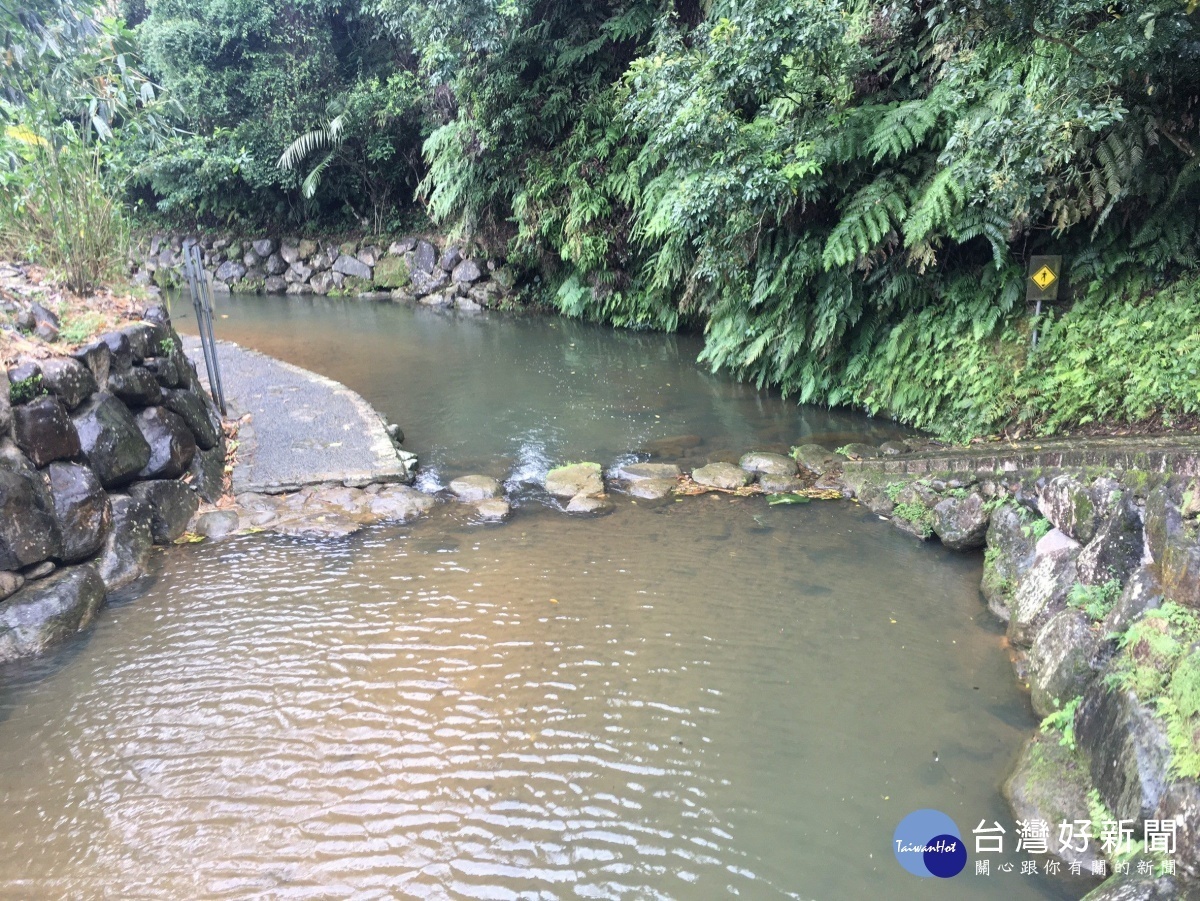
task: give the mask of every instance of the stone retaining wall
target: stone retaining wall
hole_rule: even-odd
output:
[[[185,251],[196,244],[201,248],[203,264],[215,292],[336,295],[391,299],[468,310],[496,307],[513,292],[512,272],[495,260],[474,259],[456,244],[440,246],[423,237],[409,237],[391,241],[366,239],[343,241],[267,237],[243,238],[174,234],[149,237],[129,262],[135,283],[173,289],[184,285],[183,264]]]
[[[914,455],[851,451],[852,460],[812,445],[797,452],[813,469],[841,479],[844,492],[897,527],[924,540],[937,537],[950,549],[985,551],[982,595],[992,613],[1004,622],[1017,674],[1029,687],[1033,708],[1048,724],[1028,742],[1004,791],[1018,821],[1091,821],[1100,803],[1106,818],[1132,823],[1134,840],[1143,839],[1146,820],[1176,823],[1175,877],[1141,873],[1115,874],[1087,898],[1091,901],[1194,897],[1200,890],[1200,789],[1193,766],[1200,740],[1200,710],[1188,709],[1200,687],[1200,482],[1195,476],[1200,448],[1192,439],[1076,441],[1075,447],[1024,445],[958,453],[945,448]],[[1090,852],[1057,854],[1068,864],[1101,861],[1098,824]],[[1122,467],[1127,460],[1151,465],[1153,470]],[[1061,467],[1064,458],[1091,465]],[[1049,851],[1060,850],[1053,833]]]
[[[107,597],[143,576],[153,544],[168,544],[182,535],[201,498],[217,501],[224,487],[226,443],[221,421],[163,308],[153,306],[142,321],[102,336],[71,354],[43,360],[23,359],[0,375],[0,663],[42,652],[47,646],[86,627]]]

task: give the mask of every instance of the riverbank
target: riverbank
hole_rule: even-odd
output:
[[[1037,712],[1048,717],[1047,731],[1032,741],[1007,792],[1016,809],[1025,818],[1095,819],[1103,807],[1119,819],[1179,822],[1181,855],[1195,859],[1195,847],[1182,844],[1195,834],[1194,776],[1186,775],[1188,707],[1192,632],[1191,557],[1196,553],[1190,506],[1194,485],[1178,476],[1196,472],[1196,446],[1186,436],[1149,442],[1027,442],[962,451],[928,442],[798,444],[793,458],[767,447],[701,451],[702,437],[683,434],[632,447],[632,455],[550,468],[531,490],[480,471],[404,494],[421,500],[402,512],[370,511],[372,519],[342,513],[379,504],[386,487],[309,486],[300,492],[237,498],[236,527],[224,516],[225,529],[208,530],[196,516],[190,528],[215,534],[275,527],[286,533],[346,535],[378,521],[405,521],[429,511],[440,500],[455,504],[475,522],[503,521],[531,501],[580,517],[609,513],[618,504],[667,505],[709,492],[737,496],[767,495],[778,505],[849,495],[911,534],[960,550],[985,549],[984,593],[1001,619],[1007,618],[1018,674],[1030,682]],[[251,438],[291,434],[284,446],[293,447],[297,430],[268,428],[251,417]],[[1122,897],[1147,897],[1159,888],[1145,882],[1121,887]],[[328,428],[311,426],[312,446],[329,448]],[[1127,685],[1131,695],[1112,708],[1112,684]],[[319,394],[331,387],[315,377],[303,389]],[[1169,889],[1177,898],[1186,890],[1182,882]],[[1185,864],[1177,876],[1195,878]],[[299,484],[276,479],[276,489]]]

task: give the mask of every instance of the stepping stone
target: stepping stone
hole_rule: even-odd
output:
[[[481,522],[503,522],[509,518],[511,511],[510,503],[504,498],[489,498],[476,504],[476,509]]]
[[[600,515],[612,511],[612,505],[606,495],[596,496],[581,493],[573,497],[565,508],[567,513],[578,514]]]
[[[739,466],[729,463],[718,462],[706,465],[693,471],[692,478],[697,484],[708,487],[724,489],[735,489],[743,487],[749,484],[751,480],[751,475]]]
[[[573,498],[579,495],[600,495],[604,493],[604,486],[600,464],[585,462],[560,467],[550,470],[546,477],[545,488],[548,493],[555,497],[563,499]]]
[[[626,490],[629,494],[636,498],[652,500],[658,500],[670,495],[678,483],[673,477],[669,479],[644,479],[627,483]]]
[[[500,484],[496,479],[483,475],[469,475],[452,480],[449,485],[449,489],[461,502],[475,502],[494,498],[500,494],[501,488]]]
[[[742,456],[739,462],[740,467],[750,473],[766,473],[774,476],[793,477],[797,474],[797,465],[793,459],[779,454],[759,452],[751,452]]]
[[[681,468],[674,464],[641,462],[621,465],[617,470],[616,474],[617,478],[624,481],[633,482],[648,480],[660,480],[677,479],[681,474]]]

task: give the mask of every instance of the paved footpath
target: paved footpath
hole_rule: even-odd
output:
[[[230,419],[251,415],[239,428],[238,462],[233,472],[233,493],[282,493],[308,486],[335,483],[357,488],[374,483],[407,481],[408,469],[387,432],[382,418],[360,395],[336,381],[229,342],[218,342],[218,356]],[[195,363],[203,381],[208,384],[199,338],[184,337],[184,348]]]

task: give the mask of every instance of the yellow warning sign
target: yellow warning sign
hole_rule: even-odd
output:
[[[1044,291],[1055,281],[1057,277],[1053,271],[1047,266],[1042,266],[1037,272],[1033,274],[1032,279],[1037,286]]]

